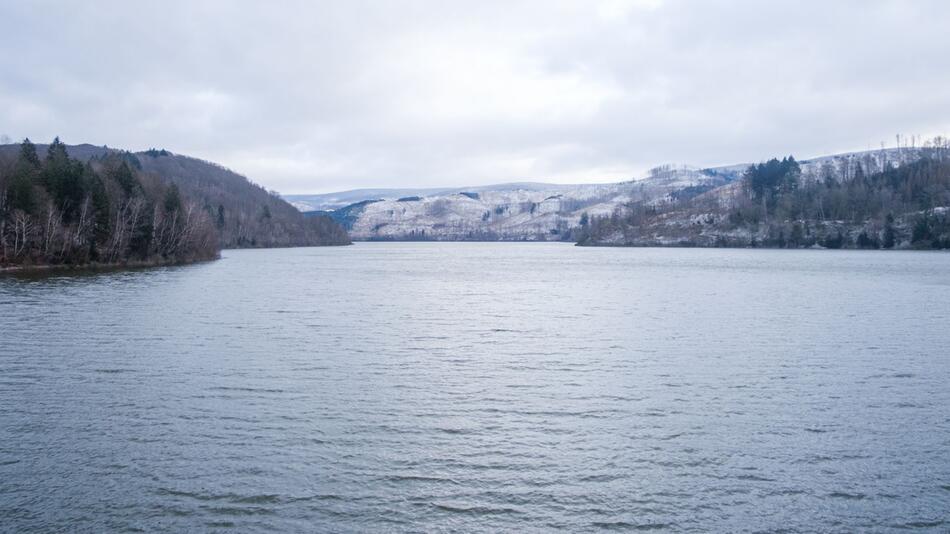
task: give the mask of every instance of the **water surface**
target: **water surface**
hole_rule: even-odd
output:
[[[503,531],[598,530],[830,532],[949,531],[950,518],[950,255],[938,253],[676,249],[589,249],[559,244],[363,243],[343,248],[227,251],[218,263],[128,272],[0,278],[0,530],[95,531]]]

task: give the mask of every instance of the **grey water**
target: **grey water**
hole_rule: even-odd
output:
[[[950,532],[950,254],[898,252],[579,248],[561,244],[467,243],[361,243],[351,247],[226,251],[220,262],[135,271],[0,276],[0,531],[260,532],[650,530],[677,532]]]

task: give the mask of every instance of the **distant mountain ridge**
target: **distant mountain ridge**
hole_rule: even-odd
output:
[[[303,212],[335,210],[353,204],[367,200],[389,199],[396,200],[403,198],[415,196],[423,197],[450,194],[458,192],[506,191],[519,190],[540,191],[553,190],[561,187],[568,188],[576,186],[534,182],[514,182],[481,186],[461,187],[413,188],[365,188],[322,194],[304,194],[282,195],[283,198]]]

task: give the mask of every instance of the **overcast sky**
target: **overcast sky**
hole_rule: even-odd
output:
[[[0,0],[0,134],[44,142],[59,134],[68,144],[84,142],[136,150],[157,147],[218,162],[282,193],[322,192],[363,187],[460,186],[524,180],[569,183],[618,181],[641,175],[650,167],[671,161],[706,166],[756,160],[791,153],[801,157],[893,144],[895,133],[929,135],[950,133],[950,2],[944,0],[870,1],[675,1],[671,0],[559,1],[361,2],[115,1],[53,2]]]

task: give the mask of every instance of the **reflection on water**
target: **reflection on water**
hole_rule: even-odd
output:
[[[950,526],[950,255],[935,253],[649,249],[583,249],[560,244],[374,243],[342,248],[228,251],[220,262],[152,270],[0,278],[0,530],[101,530],[190,531],[229,527],[243,532],[270,531],[645,529],[680,531],[889,531],[900,527],[945,532]]]

